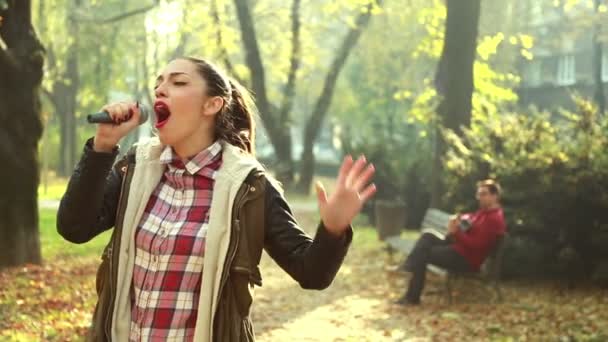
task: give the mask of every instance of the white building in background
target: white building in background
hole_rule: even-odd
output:
[[[567,11],[553,1],[549,0],[528,0],[520,3],[520,18],[526,18],[527,26],[525,30],[532,33],[535,38],[532,52],[535,57],[531,60],[522,59],[521,64],[522,84],[518,91],[520,100],[523,105],[534,105],[542,109],[554,109],[558,107],[573,108],[572,95],[577,94],[592,99],[595,89],[593,74],[593,29],[591,25],[587,27],[580,27],[587,17],[590,19],[595,15],[592,1],[586,2],[582,1]],[[604,42],[602,66],[602,78],[605,83],[606,96],[608,99],[608,42]],[[578,24],[579,30],[575,30]]]

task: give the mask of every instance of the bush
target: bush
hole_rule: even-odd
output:
[[[596,267],[594,271],[592,276],[592,280],[596,283],[605,288],[608,288],[608,260],[601,260]]]
[[[503,203],[510,232],[534,241],[550,251],[543,261],[545,267],[540,270],[550,270],[552,264],[558,263],[560,251],[570,247],[581,258],[585,273],[588,277],[608,247],[606,242],[599,244],[592,237],[606,231],[604,227],[608,226],[608,194],[604,190],[608,184],[608,120],[604,117],[598,117],[596,111],[590,103],[578,100],[578,113],[563,112],[552,115],[546,113],[510,114],[481,122],[476,122],[460,137],[449,131],[443,132],[449,146],[445,158],[447,192],[444,198],[447,205],[473,207],[472,185],[475,181],[485,178],[496,178],[504,188]]]
[[[364,154],[370,162],[374,164],[376,171],[373,181],[378,189],[374,199],[366,204],[364,211],[370,218],[371,222],[374,222],[374,215],[373,211],[375,200],[403,201],[408,206],[406,227],[415,227],[419,225],[422,219],[430,198],[430,162],[429,157],[431,148],[429,139],[423,136],[421,127],[393,117],[376,117],[361,130],[357,130],[357,136],[347,134],[342,137],[345,152],[355,156]]]
[[[546,261],[550,252],[549,249],[533,239],[522,236],[515,235],[506,241],[505,246],[505,254],[504,254],[502,275],[507,278],[511,278],[534,275],[544,272],[542,268],[546,265]]]

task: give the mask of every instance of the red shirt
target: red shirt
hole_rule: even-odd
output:
[[[481,209],[476,212],[468,215],[471,222],[471,228],[464,232],[459,229],[456,233],[452,235],[454,239],[453,248],[460,254],[465,257],[475,270],[479,270],[482,264],[496,243],[498,237],[502,235],[507,231],[502,208],[495,208],[491,209]]]
[[[136,253],[131,292],[132,318],[129,341],[192,341],[196,322],[205,250],[205,246],[215,175],[222,162],[221,144],[217,142],[183,163],[170,147],[166,147],[160,157],[160,163],[167,165],[162,179],[148,201],[146,209],[135,234]]]

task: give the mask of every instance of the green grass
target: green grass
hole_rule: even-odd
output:
[[[56,210],[52,209],[41,209],[39,213],[40,222],[39,226],[43,260],[52,260],[57,258],[74,257],[100,257],[103,250],[110,238],[111,231],[106,231],[85,244],[76,244],[66,241],[58,233],[56,229]]]
[[[61,199],[66,189],[67,184],[67,180],[62,179],[58,179],[49,183],[46,189],[42,183],[38,186],[38,198],[42,200],[50,200],[57,199],[55,200]]]

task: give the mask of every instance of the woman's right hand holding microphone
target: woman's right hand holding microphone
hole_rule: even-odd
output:
[[[94,139],[93,150],[97,152],[112,152],[113,150],[120,140],[139,125],[141,113],[137,102],[119,102],[106,105],[101,109],[110,115],[114,121],[114,123],[101,123],[97,125],[97,130]]]

